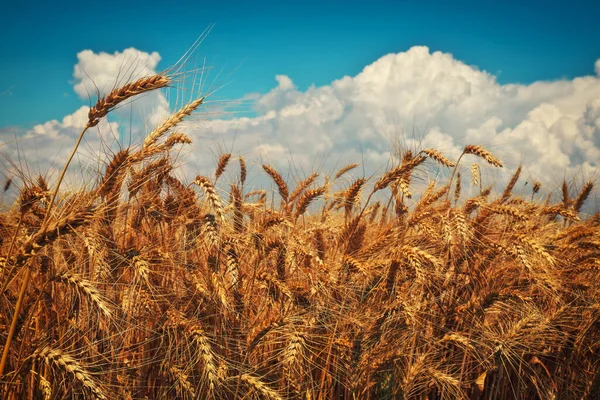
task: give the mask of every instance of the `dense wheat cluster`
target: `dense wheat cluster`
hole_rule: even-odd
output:
[[[579,215],[594,185],[590,182],[574,194],[565,183],[560,201],[544,196],[537,182],[526,196],[513,194],[521,168],[498,194],[486,187],[481,170],[502,167],[501,161],[481,146],[468,145],[456,164],[434,149],[402,152],[399,163],[377,178],[356,175],[356,163],[328,176],[314,174],[299,182],[290,182],[270,164],[261,166],[275,189],[247,189],[245,159],[224,153],[213,172],[182,183],[174,166],[173,151],[192,140],[176,126],[202,104],[202,98],[181,109],[148,135],[143,144],[124,149],[108,158],[94,188],[69,191],[50,186],[43,177],[23,181],[14,205],[5,204],[0,217],[0,343],[2,350],[0,398],[214,399],[597,399],[600,394],[600,215]],[[135,82],[101,99],[91,111],[88,127],[94,126],[124,98],[168,85],[169,79],[161,76]],[[426,170],[448,169],[447,181],[430,181],[422,191],[413,183],[427,179]]]

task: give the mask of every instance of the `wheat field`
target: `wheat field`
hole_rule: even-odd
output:
[[[378,177],[362,177],[353,163],[328,176],[315,173],[298,182],[288,181],[274,166],[263,164],[260,172],[272,181],[272,187],[248,191],[246,160],[236,154],[222,154],[213,172],[188,182],[178,179],[173,153],[193,140],[177,127],[180,122],[203,106],[203,97],[184,106],[147,135],[144,141],[110,156],[91,189],[68,190],[62,183],[70,158],[57,181],[51,185],[42,177],[30,177],[18,185],[8,180],[3,190],[19,190],[14,204],[4,204],[0,217],[0,397],[7,399],[451,399],[600,399],[600,213],[581,213],[594,185],[590,181],[574,192],[565,181],[557,200],[535,182],[528,193],[513,193],[521,172],[520,166],[502,190],[483,180],[481,170],[503,168],[502,161],[480,145],[467,145],[459,159],[452,161],[435,149],[403,150],[399,163]],[[121,103],[140,94],[169,86],[172,78],[161,74],[129,83],[98,100],[71,154],[72,158],[86,132]],[[426,180],[425,169],[445,169],[450,177],[414,185],[414,179]]]

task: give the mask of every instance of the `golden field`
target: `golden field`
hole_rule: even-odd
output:
[[[243,157],[223,153],[211,174],[186,183],[178,178],[173,153],[192,140],[177,125],[203,105],[202,97],[183,107],[151,132],[143,142],[109,156],[93,187],[72,191],[60,186],[69,161],[53,186],[42,177],[29,177],[18,184],[7,181],[3,191],[18,190],[14,204],[5,204],[0,216],[0,397],[8,399],[102,398],[106,399],[600,399],[600,213],[589,215],[580,213],[594,186],[590,181],[573,193],[565,181],[560,199],[554,200],[535,182],[528,193],[513,193],[522,168],[518,168],[504,188],[488,187],[481,174],[483,168],[502,168],[502,162],[482,146],[467,145],[458,160],[450,160],[434,149],[402,151],[399,162],[379,177],[357,176],[358,164],[351,164],[328,176],[314,174],[299,182],[288,182],[272,165],[261,165],[276,190],[247,190],[247,167]],[[124,100],[170,85],[170,76],[157,75],[129,83],[100,99],[90,111],[88,123],[79,139]],[[414,179],[426,180],[425,169],[447,168],[449,178],[426,182],[415,194]],[[464,187],[475,188],[476,196],[466,197]],[[237,178],[225,183],[224,171]]]

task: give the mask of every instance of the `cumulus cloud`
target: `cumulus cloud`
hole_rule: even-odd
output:
[[[24,134],[15,129],[7,128],[0,130],[0,147],[4,156],[0,160],[0,166],[6,176],[17,177],[21,171],[34,179],[38,174],[53,179],[57,177],[70,153],[75,142],[88,120],[89,106],[83,106],[72,114],[65,116],[61,121],[53,120],[37,125]],[[106,157],[106,153],[113,150],[117,141],[119,126],[117,122],[110,122],[105,119],[97,126],[88,130],[83,139],[76,157],[72,163],[66,181],[68,185],[81,186],[82,182],[89,183],[89,179],[101,166]],[[15,169],[11,164],[18,161],[18,165]]]
[[[154,91],[138,97],[115,110],[95,128],[89,129],[85,136],[77,156],[73,163],[71,178],[76,182],[82,183],[80,177],[86,174],[86,170],[95,170],[106,157],[105,152],[113,151],[119,146],[129,142],[129,135],[133,135],[133,140],[139,140],[146,130],[161,122],[169,113],[169,104],[164,94],[160,91]],[[73,113],[64,117],[60,120],[52,120],[35,126],[27,132],[18,132],[14,129],[0,129],[0,144],[7,160],[22,159],[37,173],[49,176],[56,176],[70,152],[81,130],[88,121],[89,106],[82,106]],[[145,76],[155,75],[160,56],[157,52],[148,53],[132,48],[110,54],[102,52],[96,54],[90,50],[84,50],[77,54],[78,61],[74,68],[74,90],[80,97],[93,103],[100,97],[107,94],[116,87]],[[8,166],[10,162],[3,161],[5,171],[13,170]],[[120,121],[126,121],[127,125],[123,125]],[[133,121],[132,127],[128,124]]]
[[[161,59],[157,52],[147,53],[131,47],[120,52],[115,52],[111,54],[103,52],[95,53],[90,50],[81,51],[77,55],[78,62],[75,66],[73,75],[75,79],[74,90],[82,99],[91,98],[93,102],[98,95],[103,96],[110,93],[113,89],[140,78],[157,74],[157,66]],[[154,91],[134,99],[130,107],[121,107],[112,113],[126,117],[130,116],[137,117],[154,125],[164,118],[169,109],[168,102],[163,93],[159,91]]]
[[[511,169],[523,162],[526,166],[526,177],[556,186],[557,177],[578,175],[584,179],[597,177],[600,170],[600,59],[594,64],[595,74],[570,80],[540,81],[527,85],[498,83],[495,76],[456,59],[451,54],[431,51],[426,47],[416,46],[404,52],[386,55],[368,65],[357,76],[344,76],[324,86],[299,90],[290,76],[276,75],[274,88],[267,93],[248,97],[254,107],[255,117],[213,118],[187,126],[195,143],[186,152],[188,157],[184,168],[190,176],[198,172],[209,174],[214,165],[212,157],[206,157],[211,145],[232,149],[236,153],[284,168],[306,171],[320,169],[329,172],[349,162],[364,161],[367,172],[384,169],[394,152],[393,144],[398,140],[410,148],[433,147],[456,159],[465,144],[480,144],[492,151]],[[75,91],[84,98],[97,87],[104,93],[120,82],[155,72],[160,56],[156,53],[144,53],[134,48],[112,54],[81,51],[75,71]],[[35,128],[26,135],[40,142],[71,143],[72,131],[84,121],[85,107],[60,121],[51,121]],[[139,102],[140,111],[151,124],[159,121],[157,110],[164,113],[168,108],[166,100],[158,92],[153,104]],[[103,127],[107,134],[130,127],[113,125]]]
[[[241,152],[253,153],[284,168],[290,161],[286,154],[293,155],[295,164],[310,170],[311,163],[344,163],[362,159],[373,169],[384,166],[397,136],[410,148],[433,147],[456,158],[465,144],[481,144],[501,158],[508,167],[514,168],[521,162],[526,165],[529,178],[556,183],[556,176],[583,174],[586,178],[597,177],[600,165],[600,80],[598,76],[579,77],[573,80],[541,81],[527,85],[499,84],[493,75],[455,59],[451,54],[431,51],[426,47],[416,46],[405,52],[385,55],[366,67],[356,76],[345,76],[325,86],[298,90],[289,76],[276,75],[278,85],[255,101],[256,117],[214,121],[197,131],[224,137],[235,136],[235,143]],[[201,143],[192,153],[196,154],[205,143]],[[594,66],[599,73],[600,60]]]
[[[161,58],[157,52],[150,53],[146,53],[133,48],[129,48],[121,52],[117,52],[110,54],[104,52],[96,53],[90,50],[81,51],[77,55],[78,62],[75,66],[73,75],[77,82],[74,86],[74,90],[80,97],[85,98],[96,95],[96,90],[99,90],[101,95],[107,94],[114,88],[136,79],[156,73],[156,68]]]

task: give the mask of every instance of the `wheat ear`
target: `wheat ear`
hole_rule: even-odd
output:
[[[171,149],[175,144],[190,144],[193,142],[192,141],[188,136],[183,133],[179,132],[174,132],[166,139],[164,144],[167,149]]]
[[[256,377],[248,374],[241,374],[240,379],[248,384],[255,390],[267,398],[273,400],[282,400],[283,398],[274,390],[270,388],[263,382]]]
[[[426,149],[422,151],[422,152],[432,159],[445,166],[450,168],[455,166],[455,164],[451,161],[442,155],[440,152],[433,149]]]
[[[42,393],[43,397],[44,400],[51,400],[52,398],[52,387],[50,382],[42,375],[38,373],[37,373],[33,370],[30,371],[40,378],[40,384],[39,386]]]
[[[240,184],[243,186],[245,183],[247,176],[247,169],[246,164],[242,156],[239,157],[240,173]]]
[[[381,190],[385,188],[391,183],[406,174],[410,172],[424,161],[427,158],[423,156],[418,156],[416,157],[405,157],[405,158],[401,165],[389,171],[385,174],[375,183],[373,191],[374,192]]]
[[[289,195],[288,187],[283,178],[272,166],[268,165],[264,165],[262,166],[266,173],[270,175],[273,180],[276,184],[278,188],[279,193],[285,204],[287,202]]]
[[[477,156],[483,159],[493,166],[498,167],[503,167],[501,161],[494,156],[487,150],[481,146],[473,145],[466,145],[463,151],[463,154],[472,154]]]
[[[165,87],[169,85],[172,80],[167,76],[159,74],[153,76],[141,78],[134,82],[129,83],[112,91],[106,96],[98,100],[96,104],[89,110],[87,127],[92,127],[97,125],[101,119],[119,104],[130,98],[145,92]]]
[[[222,155],[219,159],[215,173],[215,183],[223,173],[228,164],[231,157],[231,153],[227,153]]]
[[[12,178],[8,178],[5,183],[3,188],[3,192],[7,192],[9,189],[12,183]]]
[[[591,180],[584,185],[584,186],[581,192],[577,198],[576,198],[573,206],[573,210],[578,213],[589,196],[593,188],[594,184]]]
[[[162,135],[182,121],[186,116],[188,116],[204,102],[205,98],[203,97],[188,104],[178,111],[173,114],[165,121],[160,125],[153,130],[145,139],[143,144],[143,148],[146,149],[156,143],[156,142]]]
[[[505,202],[510,198],[513,189],[520,176],[522,170],[522,166],[520,164],[519,166],[513,175],[511,179],[507,185],[503,193],[501,198],[501,202]]]
[[[288,201],[288,203],[292,203],[299,197],[302,192],[314,182],[318,176],[317,172],[312,174],[307,178],[299,182],[297,186],[294,190],[289,196]]]
[[[49,202],[40,230],[43,234],[47,228],[48,220],[58,192],[67,170],[80,144],[87,129],[94,126],[116,106],[127,99],[142,93],[156,89],[165,87],[169,85],[171,81],[169,77],[159,74],[150,77],[142,78],[134,82],[125,85],[114,90],[106,96],[98,100],[96,104],[88,111],[88,121],[80,133],[72,150],[62,170]],[[8,356],[9,349],[14,333],[23,299],[31,277],[31,268],[27,268],[15,307],[13,317],[0,362],[0,376],[3,374]]]
[[[178,396],[184,397],[186,396],[180,396],[184,393],[186,393],[192,398],[196,398],[196,394],[194,388],[188,379],[188,375],[180,368],[175,366],[170,366],[169,371],[177,384],[177,388]]]
[[[95,399],[103,400],[107,398],[103,391],[92,378],[88,372],[72,357],[62,351],[62,350],[53,348],[49,346],[44,347],[36,350],[33,355],[34,358],[41,359],[45,361],[49,365],[54,364],[69,373],[86,388],[91,392]]]
[[[451,176],[449,180],[449,185],[451,185],[454,177],[457,171],[458,165],[460,161],[465,154],[472,154],[482,158],[492,165],[498,167],[503,167],[502,163],[487,150],[481,146],[475,145],[467,145],[463,150],[456,163],[453,169]],[[448,198],[449,192],[447,193],[446,199]]]
[[[480,169],[478,164],[477,163],[473,163],[470,170],[471,172],[471,176],[473,185],[475,186],[479,186],[480,182]]]
[[[104,175],[99,186],[98,192],[101,197],[105,197],[112,193],[114,189],[118,186],[117,184],[122,176],[123,168],[128,158],[129,153],[127,149],[120,151],[113,157],[110,163],[107,167]]]
[[[203,329],[198,326],[192,326],[190,329],[190,334],[192,337],[193,341],[196,345],[200,357],[204,362],[205,371],[209,384],[209,388],[212,393],[218,380],[217,369],[212,349],[208,339]]]
[[[95,288],[91,282],[81,277],[68,272],[64,272],[56,276],[55,280],[71,285],[88,298],[106,317],[110,318],[112,314],[107,304],[101,295],[99,291]]]
[[[324,194],[326,189],[324,186],[320,188],[306,191],[299,199],[296,208],[295,217],[296,219],[305,213],[310,203],[316,198]]]
[[[346,218],[348,218],[351,212],[353,207],[357,202],[358,198],[359,199],[362,188],[367,181],[363,178],[359,178],[350,186],[344,194],[344,205]]]
[[[334,179],[335,180],[339,179],[340,177],[351,170],[355,168],[360,164],[357,163],[352,163],[343,167],[335,174]]]
[[[198,175],[195,180],[194,183],[203,189],[215,211],[215,212],[221,221],[224,221],[224,210],[220,199],[218,195],[215,190],[215,188],[208,178]]]

